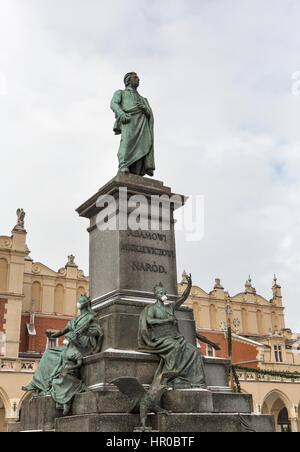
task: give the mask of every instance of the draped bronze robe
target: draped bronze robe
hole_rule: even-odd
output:
[[[155,169],[154,154],[154,120],[152,111],[147,99],[139,95],[137,91],[129,87],[124,90],[120,90],[116,91],[111,102],[111,108],[115,114],[116,120],[114,127],[114,131],[116,135],[121,134],[121,140],[118,155],[120,172],[127,168],[132,173],[143,176],[146,174],[152,175]],[[119,118],[122,113],[126,113],[130,118],[130,122],[124,125]],[[138,102],[142,103],[146,109],[147,114],[138,107]]]
[[[103,339],[103,331],[95,319],[95,313],[90,309],[83,313],[68,322],[67,326],[68,332],[66,336],[72,339],[72,345],[67,346],[58,346],[51,349],[47,349],[43,355],[42,358],[30,384],[26,387],[26,391],[33,391],[38,395],[52,395],[53,399],[58,403],[68,403],[73,397],[76,392],[81,392],[84,386],[80,379],[80,373],[79,369],[75,369],[72,376],[62,376],[62,374],[68,364],[74,363],[83,358],[83,356],[99,352],[101,348]]]
[[[178,329],[178,322],[175,315],[175,304],[166,305],[158,301],[153,305],[147,306],[142,313],[140,317],[139,330],[139,349],[142,351],[159,355],[161,359],[160,363],[154,378],[165,372],[176,372],[177,376],[173,381],[169,383],[174,389],[187,388],[206,388],[203,360],[202,355],[198,349],[188,342],[180,333]]]

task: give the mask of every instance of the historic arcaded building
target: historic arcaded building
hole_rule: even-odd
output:
[[[7,423],[17,419],[22,401],[26,394],[20,389],[29,383],[40,359],[41,355],[47,347],[57,345],[53,343],[49,344],[45,332],[61,330],[77,313],[77,299],[80,295],[88,293],[88,279],[77,266],[72,255],[68,257],[68,263],[56,272],[40,262],[35,262],[31,259],[30,254],[26,241],[27,234],[24,225],[24,218],[25,214],[20,208],[17,213],[18,221],[10,236],[0,236],[0,432],[6,430]]]
[[[22,402],[29,395],[20,389],[29,383],[45,348],[55,346],[57,342],[49,341],[44,332],[61,330],[77,313],[76,303],[81,294],[88,294],[88,279],[76,265],[74,256],[70,255],[65,266],[56,271],[39,262],[32,261],[27,244],[27,235],[24,224],[25,213],[20,208],[17,213],[18,220],[10,236],[0,236],[0,431],[6,431],[7,423],[17,420]],[[197,330],[211,340],[220,344],[221,350],[216,352],[210,345],[201,343],[201,350],[204,354],[222,357],[228,357],[226,326],[231,325],[233,333],[232,362],[248,368],[295,372],[300,373],[300,336],[286,329],[281,289],[275,277],[273,282],[272,297],[268,300],[257,294],[250,277],[246,282],[244,291],[232,297],[222,286],[220,280],[216,280],[213,289],[208,293],[195,285],[186,304],[194,309]],[[239,372],[242,390],[253,395],[254,412],[259,413],[274,414],[278,431],[300,431],[300,380],[288,380],[283,377],[277,377],[258,375],[250,371]],[[184,291],[186,282],[185,277],[178,286],[180,295]]]
[[[194,310],[196,325],[199,332],[214,342],[220,344],[221,350],[216,352],[210,345],[201,344],[202,353],[219,357],[228,357],[227,334],[227,326],[230,325],[233,331],[232,362],[243,367],[280,372],[294,372],[300,375],[300,334],[295,334],[285,326],[284,308],[282,300],[281,288],[274,276],[272,291],[272,297],[269,301],[257,293],[250,278],[246,282],[244,291],[232,296],[222,287],[220,280],[216,278],[213,290],[208,293],[195,285],[186,304]],[[278,431],[300,431],[300,379],[290,380],[283,377],[277,377],[265,375],[259,375],[253,372],[243,371],[239,373],[242,390],[253,395],[254,407],[254,413],[274,414]],[[179,286],[179,294],[184,291],[186,282],[184,273],[182,282]]]

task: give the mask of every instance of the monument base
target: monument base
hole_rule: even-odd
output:
[[[9,432],[47,432],[135,432],[140,431],[140,418],[138,414],[128,414],[132,402],[124,395],[119,392],[115,386],[109,384],[110,381],[120,375],[120,368],[123,375],[136,376],[147,387],[151,382],[158,363],[157,357],[150,355],[133,352],[114,350],[106,351],[84,359],[83,372],[83,379],[89,388],[88,392],[76,395],[72,405],[72,410],[69,416],[62,417],[62,413],[56,410],[54,402],[50,396],[37,398],[23,402],[20,422],[9,425]],[[238,394],[233,392],[228,385],[228,360],[219,358],[204,357],[205,374],[208,386],[207,390],[196,389],[178,390],[169,390],[163,395],[161,406],[172,413],[170,415],[160,414],[150,414],[147,421],[148,432],[245,432],[249,431],[264,432],[275,432],[274,416],[264,415],[253,415],[252,395],[246,394]]]
[[[153,288],[161,283],[167,292],[169,301],[174,301],[178,299],[176,253],[174,223],[174,211],[183,206],[186,198],[182,195],[176,195],[161,182],[133,175],[119,174],[103,187],[77,210],[79,215],[90,220],[89,232],[90,238],[90,294],[93,308],[104,333],[104,340],[101,353],[84,358],[80,376],[90,391],[75,396],[70,415],[62,418],[62,413],[57,411],[51,397],[43,397],[23,402],[20,422],[9,425],[9,431],[99,432],[129,432],[140,431],[141,422],[139,414],[129,414],[131,403],[111,382],[120,377],[135,377],[147,389],[152,382],[159,363],[158,355],[138,352],[138,336],[139,320],[144,307],[155,302]],[[207,357],[203,357],[206,386],[205,390],[198,388],[165,391],[160,405],[172,414],[149,414],[147,421],[148,432],[208,432],[275,431],[273,416],[253,416],[252,396],[245,394],[235,394],[228,385],[230,360]],[[195,323],[192,309],[182,305],[176,313],[180,332],[190,344],[196,345]],[[126,228],[107,229],[106,219],[119,226],[125,222],[130,224],[137,209],[142,223],[138,229]],[[145,223],[156,220],[157,230],[150,230]],[[144,206],[142,212],[133,202]],[[106,203],[112,207],[107,216]],[[155,203],[160,206],[153,216]]]

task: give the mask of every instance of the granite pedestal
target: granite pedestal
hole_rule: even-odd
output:
[[[184,205],[186,198],[182,195],[176,195],[160,181],[129,174],[119,174],[92,197],[77,209],[78,215],[90,219],[90,225],[88,229],[90,241],[90,295],[92,299],[92,305],[104,330],[104,338],[103,349],[112,348],[124,350],[137,350],[138,324],[140,314],[147,304],[155,302],[152,290],[161,282],[167,290],[169,299],[174,300],[178,297],[176,254],[174,223],[174,211]],[[195,325],[192,310],[184,306],[178,313],[180,328],[190,342],[195,344]],[[133,225],[132,216],[137,210],[139,221]]]

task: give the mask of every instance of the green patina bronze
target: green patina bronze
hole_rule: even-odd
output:
[[[115,114],[116,119],[114,127],[114,131],[116,135],[121,134],[121,140],[118,154],[119,162],[119,172],[131,173],[142,176],[146,175],[153,176],[155,168],[154,157],[154,132],[153,134],[154,120],[152,111],[147,99],[143,97],[138,93],[139,79],[136,73],[132,72],[125,75],[124,80],[126,89],[116,91],[111,102],[111,108]]]
[[[139,412],[141,421],[141,427],[136,428],[135,431],[151,431],[152,429],[146,426],[148,414],[150,413],[163,414],[169,415],[171,413],[161,407],[161,399],[164,393],[168,389],[168,385],[161,385],[162,379],[174,376],[173,372],[158,376],[153,382],[148,391],[143,387],[135,377],[121,377],[111,382],[113,384],[132,401],[132,405],[129,411],[131,413]]]
[[[139,349],[146,352],[159,355],[161,360],[155,375],[154,380],[158,378],[160,374],[172,372],[177,376],[162,381],[162,384],[167,384],[175,389],[194,388],[206,388],[203,360],[202,355],[196,347],[186,341],[183,335],[179,332],[176,311],[186,300],[190,293],[192,285],[192,280],[190,275],[188,278],[188,286],[182,297],[175,302],[167,304],[166,290],[162,285],[155,287],[155,293],[157,300],[155,304],[147,306],[142,313],[140,317],[139,332]]]
[[[65,414],[69,413],[72,401],[76,393],[84,392],[87,388],[80,378],[80,370],[84,356],[100,352],[103,339],[103,333],[101,328],[97,323],[95,319],[95,315],[91,309],[89,298],[84,296],[79,299],[78,304],[80,311],[80,315],[70,321],[64,329],[54,334],[46,333],[49,338],[57,338],[65,335],[64,346],[56,347],[46,350],[34,375],[33,379],[29,385],[22,388],[25,391],[33,392],[35,397],[49,395],[51,395],[58,409],[63,409]]]

